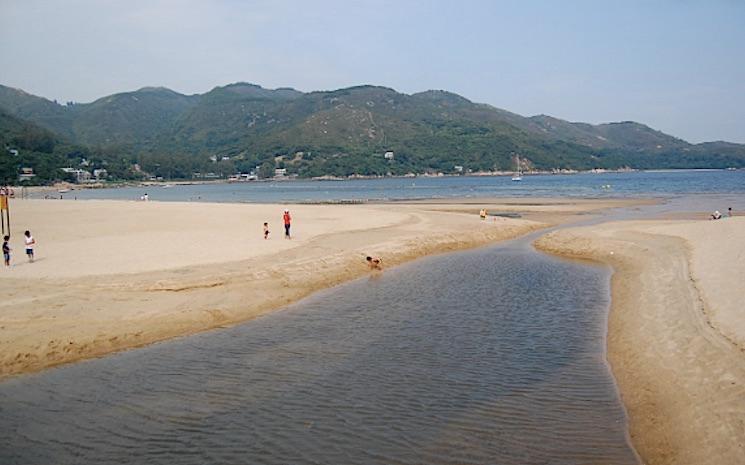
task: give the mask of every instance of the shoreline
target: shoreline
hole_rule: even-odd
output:
[[[736,228],[735,219],[726,219],[732,223],[705,222],[645,221],[608,223],[599,226],[571,228],[549,233],[534,241],[535,248],[547,253],[572,258],[586,259],[612,266],[611,305],[608,318],[607,357],[629,419],[629,433],[632,444],[644,461],[649,464],[736,465],[745,454],[745,395],[741,388],[745,383],[745,346],[741,324],[725,311],[726,303],[714,305],[706,293],[712,271],[695,265],[701,259],[699,238],[687,232],[693,228],[703,229],[703,234],[717,234],[716,227]]]
[[[110,333],[101,333],[92,340],[62,334],[49,340],[49,349],[36,354],[18,352],[0,362],[0,381],[12,376],[31,373],[61,365],[104,356],[114,353],[215,329],[241,324],[294,303],[318,291],[325,290],[369,274],[369,270],[355,258],[335,263],[333,267],[314,273],[302,270],[306,277],[304,281],[289,279],[280,283],[284,289],[273,296],[265,296],[258,302],[247,303],[238,299],[232,299],[231,305],[215,308],[205,305],[182,312],[189,313],[182,318],[173,319],[173,314],[142,321],[134,325],[125,325]],[[173,279],[159,277],[153,286],[147,286],[142,283],[122,287],[109,282],[98,286],[98,290],[131,295],[141,293],[159,294],[164,296],[163,303],[167,304],[175,294],[179,294],[178,303],[183,305],[186,300],[196,299],[203,302],[207,294],[216,297],[216,292],[235,292],[235,282],[244,278],[257,279],[249,288],[255,291],[272,278],[261,276],[236,275],[234,268],[228,278],[175,283]],[[451,238],[440,238],[423,245],[411,244],[409,248],[386,255],[386,266],[395,266],[427,256],[480,247],[515,238],[546,226],[538,224],[511,228],[506,232],[478,235],[459,239]],[[269,268],[266,274],[273,275],[281,273],[279,269]],[[234,262],[231,266],[240,266],[246,262]],[[174,269],[174,275],[182,270]],[[241,294],[245,296],[245,286]]]
[[[297,237],[290,241],[280,239],[275,217],[272,240],[262,240],[259,222],[281,210],[285,205],[211,204],[194,223],[194,204],[173,202],[65,201],[25,200],[14,204],[14,240],[28,224],[40,244],[35,264],[27,264],[17,244],[14,268],[3,270],[0,289],[7,297],[0,306],[0,378],[43,370],[50,367],[108,354],[224,326],[238,324],[280,308],[316,292],[368,274],[364,254],[382,256],[386,268],[429,255],[473,248],[517,237],[572,217],[611,207],[638,203],[634,201],[568,201],[564,199],[542,207],[487,204],[490,209],[523,208],[527,219],[493,217],[481,222],[473,204],[288,206],[295,216]]]
[[[265,178],[249,181],[231,181],[227,178],[209,179],[144,180],[136,181],[132,180],[110,181],[103,180],[87,183],[73,183],[64,181],[49,185],[10,186],[19,193],[23,188],[35,193],[52,192],[57,193],[59,189],[66,189],[70,191],[78,191],[104,189],[139,188],[171,186],[238,184],[284,182],[330,182],[364,180],[394,179],[437,178],[471,177],[475,178],[488,177],[509,177],[514,175],[514,171],[490,171],[486,172],[458,173],[412,173],[386,176],[380,175],[350,175],[345,177],[327,176],[304,178],[293,176]],[[523,176],[561,176],[611,174],[644,173],[706,172],[727,171],[740,171],[745,169],[717,168],[649,169],[626,168],[619,169],[559,170],[539,170],[524,172]]]

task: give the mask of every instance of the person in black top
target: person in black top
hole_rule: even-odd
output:
[[[11,249],[8,243],[10,236],[6,235],[3,240],[4,240],[2,247],[2,249],[4,257],[4,261],[6,266],[10,266],[10,253]]]

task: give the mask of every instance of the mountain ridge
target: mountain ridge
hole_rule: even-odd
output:
[[[108,95],[89,103],[64,105],[0,84],[0,108],[14,117],[30,121],[75,144],[117,150],[152,172],[159,172],[159,167],[170,166],[168,175],[187,177],[191,171],[209,169],[205,161],[214,155],[238,160],[224,169],[245,170],[272,163],[300,176],[363,174],[403,174],[409,172],[453,172],[455,165],[476,171],[512,170],[513,154],[518,152],[528,168],[549,169],[730,167],[745,167],[745,145],[718,141],[694,144],[633,121],[596,124],[572,122],[544,114],[526,117],[488,104],[478,103],[446,90],[428,90],[407,95],[387,87],[366,84],[328,91],[303,92],[287,87],[269,89],[248,82],[237,82],[188,96],[164,87],[144,87],[137,90]],[[396,154],[393,162],[381,156],[389,149]]]

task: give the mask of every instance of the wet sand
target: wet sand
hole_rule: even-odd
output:
[[[0,302],[0,377],[23,373],[245,321],[293,302],[311,293],[369,273],[364,260],[365,255],[381,256],[385,268],[429,254],[463,249],[512,238],[545,226],[556,217],[632,203],[627,201],[546,201],[546,219],[540,217],[540,209],[533,205],[530,220],[494,217],[482,222],[476,213],[482,206],[494,211],[506,208],[496,199],[479,204],[286,205],[266,205],[103,201],[12,200],[14,267],[1,270],[0,291],[5,298]],[[36,262],[28,265],[23,249],[22,231],[29,228],[37,239]],[[293,215],[292,240],[284,240],[280,215],[287,206]],[[262,223],[270,222],[270,240],[263,240]]]
[[[634,444],[646,464],[741,465],[745,452],[745,294],[742,281],[745,271],[745,216],[716,221],[696,220],[627,221],[556,231],[540,238],[535,244],[539,249],[561,255],[595,260],[610,264],[616,270],[612,280],[612,309],[609,317],[608,356],[630,418],[630,433]]]

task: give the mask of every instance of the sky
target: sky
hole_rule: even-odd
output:
[[[106,95],[151,86],[164,86],[185,94],[203,93],[217,86],[243,81],[270,88],[291,87],[304,91],[329,90],[361,84],[383,85],[408,94],[438,88],[526,116],[541,114],[591,123],[634,120],[692,142],[723,140],[745,143],[745,0],[531,0],[517,1],[333,0],[307,1],[257,0],[0,0],[0,83],[57,101],[89,102]]]

